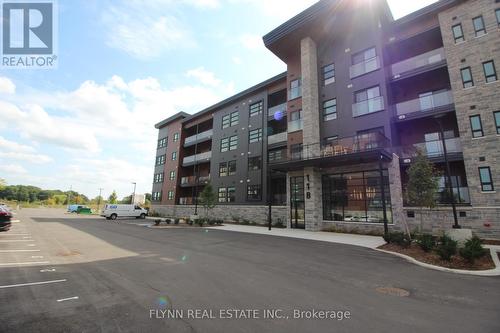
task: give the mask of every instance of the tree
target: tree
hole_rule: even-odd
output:
[[[0,178],[0,191],[4,189],[5,188],[7,184],[5,180],[2,178]]]
[[[213,190],[213,186],[209,183],[207,184],[206,184],[203,190],[200,194],[199,199],[200,204],[205,208],[206,215],[208,215],[208,211],[215,207],[217,201],[217,197],[215,192]]]
[[[116,204],[117,202],[117,195],[115,190],[113,190],[112,194],[109,196],[108,201],[111,204]]]
[[[132,202],[132,195],[131,195],[124,197],[120,202],[120,203],[125,204],[131,204]]]
[[[438,175],[432,163],[419,151],[418,151],[414,161],[407,170],[407,174],[409,178],[407,185],[406,192],[407,199],[409,204],[420,208],[420,231],[422,231],[423,225],[423,214],[422,209],[425,207],[431,208],[435,207],[436,201],[435,197],[438,189]]]

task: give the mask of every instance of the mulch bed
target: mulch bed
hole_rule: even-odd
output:
[[[386,244],[377,248],[388,251],[395,252],[407,255],[417,260],[425,263],[448,268],[467,270],[483,270],[494,269],[495,265],[491,257],[489,249],[486,254],[486,255],[481,258],[475,260],[474,264],[472,265],[465,259],[458,255],[452,256],[450,261],[441,260],[438,254],[431,252],[426,252],[422,250],[418,244],[412,244],[408,249],[395,244]]]
[[[500,240],[486,239],[484,241],[483,239],[483,244],[488,245],[500,245]]]

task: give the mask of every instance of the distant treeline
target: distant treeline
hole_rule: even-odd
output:
[[[43,202],[50,205],[67,205],[69,202],[79,204],[87,204],[93,201],[86,196],[75,191],[47,190],[42,189],[38,187],[26,185],[9,185],[0,190],[0,199],[12,201],[29,202],[33,203],[36,202]]]

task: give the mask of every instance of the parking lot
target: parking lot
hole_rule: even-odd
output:
[[[128,220],[108,221],[100,217],[69,215],[60,210],[40,209],[23,209],[17,214],[11,230],[0,234],[0,332],[141,332],[152,331],[193,332],[311,332],[396,331],[425,332],[500,332],[498,312],[500,305],[500,278],[464,276],[430,270],[410,264],[399,258],[358,247],[314,241],[198,228],[158,229],[146,228],[144,220]],[[313,317],[317,311],[348,311],[350,316],[342,320]],[[280,310],[284,318],[262,318],[263,311]],[[166,310],[184,310],[184,317],[165,318]],[[236,318],[237,314],[250,313],[259,310],[260,318]],[[187,317],[189,311],[199,313],[201,317]],[[303,314],[299,319],[292,316],[295,312]],[[202,317],[204,311],[212,316]]]

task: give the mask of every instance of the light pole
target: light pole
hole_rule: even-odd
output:
[[[97,207],[97,212],[99,212],[101,199],[101,196],[103,188],[99,188],[99,193]]]
[[[131,204],[134,204],[135,202],[136,185],[136,182],[132,182],[132,183],[134,186],[133,194],[131,200]]]
[[[459,229],[462,227],[458,223],[458,219],[456,209],[455,199],[454,197],[452,181],[451,176],[451,171],[447,153],[446,140],[445,142],[443,126],[441,122],[442,115],[434,117],[434,118],[439,127],[440,131],[440,135],[443,148],[443,152],[446,166],[446,174],[448,185],[448,189],[450,197],[454,219],[454,223],[453,228],[455,229]]]

